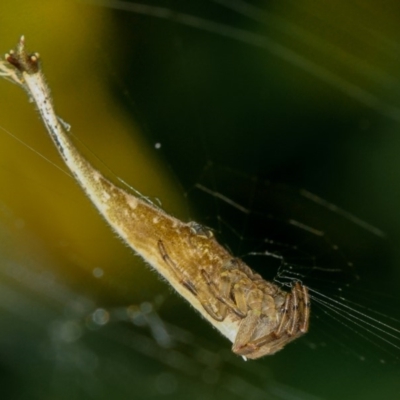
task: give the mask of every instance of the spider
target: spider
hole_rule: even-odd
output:
[[[228,328],[231,324],[235,325],[232,350],[236,354],[253,359],[272,354],[283,348],[286,344],[307,332],[309,324],[310,308],[308,289],[299,282],[295,282],[290,293],[283,291],[279,286],[264,279],[238,258],[234,258],[228,253],[206,261],[198,260],[198,266],[191,275],[186,263],[175,263],[167,252],[164,244],[160,241],[158,245],[162,257],[176,276],[176,280],[190,292],[198,298],[203,308],[214,320],[214,326],[220,324]],[[210,246],[214,251],[214,255],[223,249],[214,238],[211,231],[204,235],[205,228],[193,222],[190,224],[191,234],[198,236],[190,238],[191,245],[196,249],[200,249],[201,254],[210,254]]]
[[[287,344],[308,331],[310,312],[310,302],[307,287],[298,282],[294,283],[290,293],[284,291],[277,285],[264,279],[241,260],[232,256],[226,248],[219,244],[211,230],[194,222],[185,223],[169,215],[142,196],[128,192],[110,182],[85,159],[76,148],[62,123],[55,113],[49,89],[41,71],[39,53],[28,54],[25,49],[25,40],[22,36],[15,50],[6,55],[6,61],[0,62],[0,75],[24,88],[37,107],[44,124],[64,161],[100,213],[122,239],[169,282],[180,294],[215,327],[233,343],[233,352],[246,358],[254,359],[275,353]]]

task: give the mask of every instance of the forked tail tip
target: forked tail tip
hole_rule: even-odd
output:
[[[10,50],[10,52],[5,55],[5,59],[12,65],[22,73],[25,72],[29,74],[33,74],[39,71],[39,53],[27,54],[25,47],[25,37],[26,36],[22,35],[17,45],[16,50]]]

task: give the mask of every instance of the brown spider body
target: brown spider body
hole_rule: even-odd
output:
[[[22,37],[16,49],[5,57],[8,62],[0,62],[0,74],[23,87],[36,104],[43,121],[60,154],[83,189],[102,215],[123,240],[148,262],[155,269],[193,306],[215,327],[233,343],[232,352],[253,359],[277,352],[286,344],[307,332],[309,320],[309,298],[307,288],[297,281],[288,294],[276,285],[263,279],[241,260],[233,257],[224,247],[219,244],[210,230],[194,222],[184,223],[166,213],[151,203],[116,186],[95,169],[77,150],[55,114],[48,88],[41,73],[38,54],[30,55],[26,53]]]

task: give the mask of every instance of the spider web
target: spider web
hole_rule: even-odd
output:
[[[52,239],[43,226],[66,223],[54,213],[52,204],[66,197],[70,204],[83,195],[57,171],[54,185],[37,180],[38,171],[19,179],[23,166],[12,173],[10,201],[5,193],[2,204],[2,319],[4,323],[1,345],[5,386],[9,397],[41,398],[45,395],[69,398],[136,398],[216,398],[285,399],[342,398],[352,391],[352,398],[375,398],[376,393],[395,394],[399,338],[398,327],[398,257],[392,241],[363,221],[371,221],[392,238],[396,238],[396,207],[387,184],[385,172],[396,169],[396,130],[398,117],[396,92],[392,88],[398,83],[395,30],[382,28],[391,21],[388,11],[339,5],[340,24],[328,15],[334,11],[330,4],[294,4],[288,1],[266,7],[256,2],[146,2],[146,9],[133,2],[95,2],[111,9],[81,3],[74,12],[93,14],[112,31],[111,37],[91,38],[98,70],[104,70],[116,102],[137,122],[155,154],[176,176],[183,208],[175,206],[176,196],[160,191],[156,181],[167,179],[157,171],[147,185],[108,158],[109,130],[105,149],[95,147],[102,138],[82,139],[116,175],[153,199],[159,198],[167,212],[201,222],[215,230],[219,240],[266,277],[287,286],[298,278],[310,287],[313,302],[311,332],[271,358],[245,363],[230,353],[230,344],[213,330],[138,261],[135,265],[130,252],[122,250],[111,234],[81,232],[81,236],[62,243],[63,233]],[[19,209],[14,200],[22,187],[33,181],[42,203],[39,209],[50,215],[37,232],[30,227],[35,221],[31,204]],[[62,91],[53,86],[55,64],[47,53],[45,70],[54,92],[56,104],[62,111]],[[123,252],[111,263],[105,254],[96,258],[85,248],[104,247],[110,241],[109,253]],[[75,135],[86,118],[73,120],[79,109],[61,116],[72,124]],[[88,204],[76,216],[86,221],[98,218]],[[77,49],[81,64],[94,59]],[[108,231],[98,222],[93,231]],[[10,126],[13,134],[22,130],[5,123],[1,125]],[[34,142],[42,132],[38,122]],[[56,201],[45,200],[54,192]],[[355,211],[358,218],[341,210]],[[48,158],[49,150],[38,148]],[[367,376],[374,388],[366,386]],[[44,387],[36,382],[50,382]]]
[[[339,343],[346,353],[351,353],[361,360],[371,357],[377,361],[384,362],[387,357],[397,359],[399,331],[399,322],[396,318],[396,301],[395,288],[383,282],[379,287],[381,294],[377,289],[376,283],[380,274],[371,272],[373,268],[366,259],[366,255],[359,256],[362,249],[381,245],[385,241],[383,232],[307,191],[248,177],[214,165],[207,168],[201,179],[189,193],[201,204],[205,204],[207,196],[218,199],[218,212],[213,219],[204,219],[212,226],[218,226],[219,233],[233,250],[237,254],[266,278],[288,288],[298,280],[309,287],[313,305],[313,318],[317,320],[315,329],[324,325],[333,325],[335,331],[334,336],[343,334],[343,326],[353,334],[353,344],[348,338]],[[252,193],[253,199],[246,201],[251,206],[247,209],[237,199],[241,197],[235,186],[222,193],[216,187],[225,187],[224,179],[229,176],[236,182],[244,181],[238,187],[247,188],[245,197]],[[316,348],[317,344],[304,339],[304,343]],[[332,335],[332,326],[329,332],[319,332],[318,335]],[[374,247],[373,254],[377,257],[378,250]],[[389,297],[391,304],[383,306]],[[380,257],[386,256],[380,251]]]

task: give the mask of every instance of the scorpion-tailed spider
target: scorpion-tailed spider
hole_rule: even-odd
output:
[[[307,332],[309,324],[310,304],[307,287],[298,282],[294,283],[289,294],[275,284],[265,280],[241,260],[232,256],[215,238],[212,231],[194,222],[185,223],[169,215],[145,199],[127,192],[109,181],[86,160],[75,147],[55,112],[49,90],[41,70],[39,53],[26,53],[24,36],[21,38],[15,49],[9,52],[0,64],[0,76],[12,81],[23,87],[38,108],[41,118],[60,154],[72,173],[100,213],[123,240],[169,282],[179,294],[183,297],[215,327],[233,343],[232,351],[245,358],[254,359],[275,353],[287,344]]]

